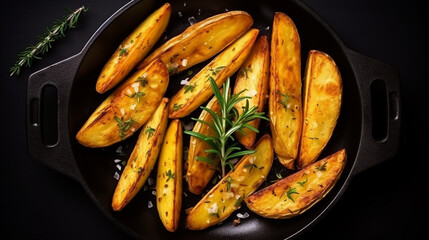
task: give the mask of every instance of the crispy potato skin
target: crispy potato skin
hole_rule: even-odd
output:
[[[98,78],[96,85],[96,92],[103,93],[111,89],[124,79],[138,63],[142,60],[155,44],[167,27],[171,13],[171,4],[166,3],[150,15],[125,39],[116,50],[103,68]]]
[[[253,45],[258,35],[259,31],[258,29],[251,29],[224,50],[218,55],[189,81],[189,85],[194,87],[192,90],[187,90],[190,86],[184,86],[170,99],[169,108],[169,118],[181,118],[187,116],[205,102],[214,94],[208,79],[210,75],[215,81],[219,88],[226,79],[235,73],[243,63],[250,52]]]
[[[302,124],[301,93],[301,65],[300,40],[298,32],[292,20],[285,13],[276,12],[274,17],[271,44],[271,58],[269,88],[270,88],[269,103],[269,109],[270,125],[275,152],[281,164],[287,168],[294,169],[294,162],[298,154],[298,148],[301,134]]]
[[[168,99],[164,98],[154,113],[146,123],[140,133],[136,144],[128,160],[127,164],[122,173],[115,190],[112,201],[112,206],[113,210],[118,211],[122,210],[134,197],[139,192],[152,170],[158,158],[158,156],[167,126],[168,118],[168,111],[167,107]]]
[[[188,27],[185,31],[166,42],[152,53],[138,65],[139,70],[156,58],[160,58],[167,66],[171,74],[178,73],[210,58],[222,50],[249,29],[253,23],[252,17],[247,13],[243,11],[231,11],[213,16]]]
[[[225,219],[241,206],[241,201],[256,190],[263,182],[271,169],[274,153],[272,147],[271,137],[267,133],[259,141],[256,145],[256,153],[244,156],[234,167],[234,171],[230,172],[213,187],[197,204],[190,212],[186,220],[185,228],[192,230],[201,230],[217,224]],[[230,179],[229,184],[227,179]]]
[[[190,138],[190,142],[186,164],[186,173],[185,178],[188,183],[189,191],[195,194],[201,194],[202,191],[206,186],[212,177],[215,171],[214,167],[207,163],[202,161],[197,161],[196,158],[198,156],[208,157],[210,155],[204,151],[207,149],[211,149],[210,145],[198,138],[191,136]],[[206,136],[215,136],[214,132],[208,125],[197,122],[196,123],[192,131],[202,134]],[[215,113],[220,114],[220,106],[215,96],[209,102],[206,107],[210,109]],[[202,111],[199,117],[199,119],[209,123],[213,123],[213,117],[206,111]],[[212,161],[219,162],[219,158],[217,157]]]
[[[251,52],[243,64],[238,72],[233,92],[235,94],[245,90],[241,95],[251,97],[249,100],[249,108],[256,106],[258,107],[257,112],[262,112],[264,108],[267,97],[266,96],[268,92],[269,66],[270,62],[269,54],[269,44],[267,38],[267,36],[263,35],[256,40]],[[247,128],[243,129],[244,134],[239,132],[235,134],[239,142],[248,149],[253,148],[256,138],[257,133]],[[245,101],[241,101],[236,105],[237,111],[241,114],[246,103]],[[260,118],[247,123],[250,125],[258,129],[260,122]]]
[[[76,135],[76,138],[79,143],[87,147],[93,148],[109,146],[129,137],[141,127],[149,118],[156,109],[161,101],[167,88],[169,81],[168,71],[165,65],[160,60],[156,60],[145,68],[138,71],[122,84],[105,100],[100,105],[92,114]],[[130,121],[131,123],[129,127],[120,129],[118,118],[123,122]],[[144,84],[140,80],[145,79]]]
[[[308,57],[304,82],[303,115],[304,115],[303,128],[301,139],[299,155],[297,161],[297,167],[301,169],[314,162],[320,154],[330,139],[336,125],[340,113],[342,98],[342,79],[339,70],[334,61],[329,55],[320,51],[310,50]]]
[[[171,232],[173,232],[177,229],[179,222],[182,200],[182,169],[183,147],[183,137],[182,124],[180,120],[176,119],[171,122],[167,130],[163,143],[159,159],[156,186],[156,203],[159,216],[166,229]]]
[[[293,217],[303,213],[320,200],[331,190],[340,176],[346,164],[346,151],[343,149],[335,153],[310,165],[303,169],[271,185],[256,192],[245,199],[246,204],[250,210],[259,215],[268,218],[281,219]]]

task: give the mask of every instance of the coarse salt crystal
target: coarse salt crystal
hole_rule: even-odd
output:
[[[116,172],[115,173],[113,177],[117,180],[119,180],[120,175]]]
[[[117,164],[116,167],[118,170],[121,170],[122,168],[120,164]]]
[[[270,28],[270,26],[268,26],[264,29],[269,30]]]
[[[198,15],[201,15],[201,9],[198,9]]]
[[[181,11],[179,11],[178,14],[179,17],[182,17],[183,16]]]
[[[116,153],[121,153],[123,148],[122,145],[120,146],[116,149]]]
[[[152,208],[153,207],[153,203],[150,201],[148,201],[148,208]]]
[[[319,171],[316,172],[316,173],[319,178],[323,175],[323,173]]]
[[[247,172],[247,168],[243,168],[243,172]]]
[[[125,114],[125,109],[123,108],[121,108],[120,111],[123,117]]]
[[[136,103],[130,106],[130,110],[135,110],[135,108],[137,104]]]
[[[148,182],[149,187],[150,186],[154,184],[155,183],[154,179],[153,179],[149,177],[147,180]]]
[[[154,189],[151,193],[153,193],[151,194],[156,196],[156,191]]]
[[[185,67],[187,66],[188,59],[183,59],[182,62],[182,66]]]
[[[117,159],[115,159],[114,162],[117,163],[121,162],[123,160]]]
[[[243,219],[248,218],[249,217],[249,213],[245,212],[244,214],[238,213],[237,212],[237,217]]]
[[[185,1],[183,5],[184,6],[186,7],[187,3]]]
[[[218,207],[216,202],[214,203],[207,209],[208,213],[214,214],[218,212]]]
[[[180,84],[183,85],[189,85],[189,80],[188,82],[189,78],[185,78],[184,80],[181,80]]]
[[[195,24],[196,23],[196,19],[192,16],[188,18],[188,21],[191,26]]]
[[[130,89],[126,89],[128,90],[126,91],[128,95],[132,95],[132,93]]]

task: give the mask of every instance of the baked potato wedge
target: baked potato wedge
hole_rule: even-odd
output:
[[[158,214],[163,224],[168,231],[173,232],[177,229],[181,210],[182,194],[182,169],[183,147],[183,137],[182,124],[180,120],[176,119],[171,122],[165,135],[161,151],[159,158],[156,185],[156,199]]]
[[[256,153],[244,156],[235,166],[233,171],[230,172],[215,185],[196,205],[190,212],[186,219],[186,228],[192,230],[201,230],[214,225],[224,220],[236,210],[240,208],[243,200],[257,189],[263,182],[267,176],[271,168],[274,156],[271,138],[267,133],[258,142],[255,147]]]
[[[215,15],[199,22],[189,27],[179,35],[172,38],[158,48],[139,64],[138,67],[140,69],[144,67],[156,58],[160,58],[167,66],[171,74],[178,73],[208,59],[218,53],[249,29],[253,23],[252,17],[247,13],[243,11],[231,11]]]
[[[249,55],[238,72],[233,92],[234,95],[242,92],[241,96],[246,96],[250,97],[249,102],[249,108],[256,106],[258,107],[257,112],[262,112],[266,102],[266,96],[268,92],[269,66],[270,62],[269,55],[269,44],[267,38],[264,34],[257,39]],[[248,128],[243,128],[243,133],[237,131],[235,135],[237,139],[242,145],[248,149],[253,148],[257,134],[258,133]],[[246,101],[241,101],[235,106],[241,116],[243,108],[246,104]],[[257,129],[258,129],[260,123],[260,119],[255,119],[247,124]]]
[[[185,178],[188,183],[189,191],[195,194],[201,194],[202,191],[206,186],[212,177],[215,171],[214,167],[208,163],[203,161],[199,161],[195,158],[200,157],[209,157],[210,154],[204,151],[211,148],[209,144],[197,137],[191,136],[190,139],[189,148],[186,162],[185,166],[186,170]],[[203,123],[197,121],[192,131],[202,134],[208,137],[215,136],[214,130],[206,124],[201,124]],[[220,114],[220,106],[218,102],[216,97],[213,97],[206,106],[209,109],[218,114]],[[202,111],[198,119],[211,124],[213,123],[213,116],[206,111]],[[211,160],[215,161],[213,162],[219,163],[219,158],[217,157]]]
[[[248,208],[253,212],[264,217],[278,219],[290,218],[301,214],[310,208],[324,197],[333,187],[340,176],[346,164],[346,151],[343,149],[335,153],[310,165],[303,169],[271,185],[256,192],[245,199]]]
[[[157,109],[150,118],[144,125],[133,150],[122,173],[115,190],[112,201],[112,207],[114,211],[120,211],[129,203],[140,190],[150,174],[157,160],[168,122],[168,111],[167,106],[168,100],[167,98],[163,98]]]
[[[169,81],[168,71],[164,63],[159,60],[155,60],[145,68],[136,72],[104,100],[91,115],[79,131],[76,136],[77,141],[84,146],[92,148],[103,147],[111,145],[129,137],[141,127],[149,118],[158,106],[162,99],[167,88]]]
[[[274,16],[271,43],[271,58],[269,88],[270,88],[269,103],[269,111],[270,125],[275,152],[281,164],[287,168],[294,169],[294,163],[297,156],[302,126],[301,91],[301,67],[300,38],[295,25],[291,19],[285,14],[277,11]]]
[[[202,69],[190,80],[188,85],[183,86],[170,100],[169,107],[169,118],[181,118],[187,116],[205,102],[214,94],[208,77],[212,77],[215,81],[218,87],[222,86],[223,82],[237,71],[244,61],[249,53],[258,35],[259,31],[258,29],[251,29],[243,35],[219,54],[208,64]]]
[[[148,53],[158,40],[167,27],[171,13],[171,4],[166,3],[151,14],[124,40],[122,42],[104,66],[100,74],[96,83],[96,92],[103,93],[111,89],[124,79],[131,71]]]
[[[340,113],[342,98],[342,79],[338,68],[333,59],[325,53],[315,50],[311,50],[308,56],[304,81],[303,112],[303,127],[298,158],[296,164],[299,169],[303,168],[315,161],[322,151],[330,139],[336,125]]]

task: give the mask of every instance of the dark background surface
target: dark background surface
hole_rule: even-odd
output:
[[[130,238],[107,219],[93,203],[78,183],[40,164],[30,157],[27,149],[25,119],[27,80],[31,73],[78,53],[96,30],[107,18],[128,1],[124,0],[88,0],[84,1],[24,0],[20,1],[2,0],[1,5],[1,31],[0,130],[1,143],[0,148],[0,191],[1,239],[125,239]],[[395,66],[400,72],[402,96],[402,133],[400,155],[356,176],[342,197],[327,215],[318,223],[299,237],[299,239],[394,239],[429,239],[427,230],[428,200],[422,195],[427,187],[423,184],[429,182],[425,178],[427,155],[422,155],[427,143],[428,126],[422,115],[428,110],[429,102],[424,94],[427,78],[423,74],[429,63],[423,56],[428,51],[423,44],[427,42],[427,26],[422,1],[402,1],[372,0],[352,1],[330,0],[325,1],[305,0],[307,4],[322,16],[332,27],[348,47],[369,56]],[[30,69],[25,69],[19,77],[9,77],[8,71],[17,58],[17,54],[31,44],[35,44],[38,38],[53,21],[65,15],[66,8],[75,9],[83,5],[91,9],[82,15],[77,28],[67,32],[67,37],[54,43],[53,48]]]

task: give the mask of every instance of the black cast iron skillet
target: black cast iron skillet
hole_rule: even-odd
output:
[[[118,156],[115,150],[121,145],[129,155],[138,134],[124,142],[102,149],[89,149],[79,145],[75,138],[76,133],[94,110],[108,94],[101,95],[95,92],[95,82],[103,66],[121,41],[143,20],[154,10],[161,6],[163,2],[151,0],[130,2],[121,8],[102,25],[84,47],[80,53],[35,73],[30,76],[28,87],[27,111],[28,145],[32,156],[52,168],[80,182],[83,187],[94,202],[106,216],[132,236],[145,239],[223,239],[227,238],[240,239],[289,239],[297,235],[319,220],[337,201],[354,175],[396,155],[399,144],[400,120],[400,92],[398,72],[390,66],[356,52],[346,47],[332,29],[313,11],[298,0],[281,1],[265,0],[257,3],[241,0],[232,1],[222,0],[205,1],[193,0],[179,1],[170,1],[173,10],[170,22],[165,35],[170,38],[180,33],[189,25],[188,18],[193,16],[198,21],[215,14],[231,10],[245,10],[254,17],[254,27],[261,29],[259,34],[265,34],[270,37],[273,15],[275,11],[283,12],[290,16],[298,28],[302,45],[302,65],[304,69],[308,51],[313,48],[328,53],[336,62],[341,72],[343,80],[343,103],[340,117],[333,135],[320,157],[326,156],[342,148],[347,149],[348,161],[344,171],[336,185],[326,197],[302,215],[287,220],[274,220],[262,218],[252,213],[244,206],[236,212],[250,212],[250,217],[244,220],[236,228],[232,224],[235,213],[221,225],[195,232],[184,229],[185,208],[193,206],[200,198],[188,192],[184,181],[185,192],[179,229],[176,233],[167,233],[157,215],[156,206],[148,209],[148,201],[155,203],[155,196],[151,194],[151,190],[141,191],[120,213],[112,211],[111,202],[113,192],[117,182],[113,177],[116,168],[113,160],[117,158],[127,161],[127,156]],[[44,96],[48,89],[54,89],[55,101],[53,124],[43,117],[46,110]],[[186,74],[171,77],[166,97],[173,95],[180,86],[180,80],[186,78]],[[275,173],[279,172],[284,176],[293,172],[285,169],[275,160],[274,164],[265,186],[275,177]],[[269,132],[268,123],[263,123],[261,133]],[[193,67],[194,73],[205,63]],[[163,36],[157,45],[166,41]],[[191,121],[186,117],[185,123]]]

